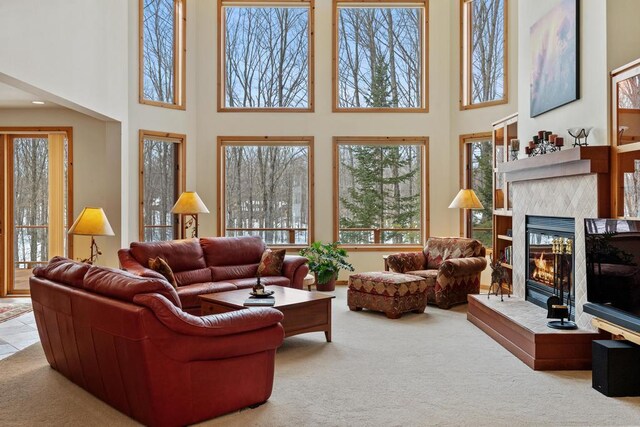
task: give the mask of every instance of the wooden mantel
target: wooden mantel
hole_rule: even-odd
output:
[[[609,174],[610,146],[592,146],[590,147],[577,147],[533,157],[529,157],[509,162],[498,164],[498,172],[504,172],[506,181],[512,182],[590,174]]]

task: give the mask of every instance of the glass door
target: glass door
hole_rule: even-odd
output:
[[[68,138],[62,134],[21,134],[5,136],[3,150],[5,158],[4,185],[5,224],[3,237],[5,250],[3,257],[5,267],[4,288],[8,295],[29,294],[29,277],[36,266],[44,264],[52,257],[58,255],[66,256],[68,252],[68,242],[66,233],[68,226]]]

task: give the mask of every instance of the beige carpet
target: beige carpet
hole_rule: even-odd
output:
[[[256,409],[248,409],[209,421],[203,425],[248,426],[330,426],[525,425],[640,425],[640,398],[608,398],[592,389],[590,372],[534,372],[466,320],[465,306],[446,311],[429,306],[423,315],[409,314],[398,320],[388,320],[381,314],[369,312],[349,312],[346,307],[346,288],[339,287],[334,305],[334,342],[326,344],[322,332],[288,338],[278,352],[274,391],[268,403]],[[132,421],[80,389],[48,367],[39,344],[35,345],[0,362],[0,425],[128,425]]]

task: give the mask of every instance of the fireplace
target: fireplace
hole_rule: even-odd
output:
[[[574,287],[575,220],[571,218],[532,216],[526,216],[526,276],[525,299],[546,309],[548,297],[555,295],[564,294],[563,303],[569,301],[572,320],[575,314]]]

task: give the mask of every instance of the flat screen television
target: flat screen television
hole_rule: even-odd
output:
[[[606,219],[585,219],[585,247],[587,282],[587,302],[584,306],[584,311],[625,328],[640,332],[640,220]]]

